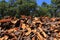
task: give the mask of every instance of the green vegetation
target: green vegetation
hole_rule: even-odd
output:
[[[30,16],[28,15],[35,16],[45,16],[56,17],[60,17],[60,0],[51,0],[51,4],[48,5],[47,3],[43,2],[41,6],[38,6],[36,2],[36,0],[9,0],[7,3],[5,0],[1,0],[3,1],[0,1],[0,18],[3,18],[5,16],[13,16],[20,17],[20,15],[25,15]]]

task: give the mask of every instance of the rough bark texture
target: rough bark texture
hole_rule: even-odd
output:
[[[5,18],[1,19],[0,22],[0,40],[60,40],[60,18],[56,18],[42,17],[36,17],[32,18],[29,16],[30,17],[26,16],[23,16],[19,19],[15,17],[13,18],[6,18],[8,19]]]

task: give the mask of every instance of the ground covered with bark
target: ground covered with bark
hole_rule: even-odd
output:
[[[56,18],[52,17],[54,18],[46,17],[35,17],[27,16],[23,16],[19,19],[15,17],[6,17],[0,20],[0,40],[60,40],[60,18]]]

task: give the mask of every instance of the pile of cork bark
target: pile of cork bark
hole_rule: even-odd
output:
[[[46,17],[38,17],[24,16],[24,15],[20,17],[22,18],[19,19],[15,17],[6,17],[0,20],[0,40],[60,40],[60,18],[56,18],[52,17],[54,18]]]

